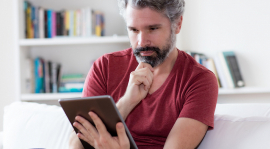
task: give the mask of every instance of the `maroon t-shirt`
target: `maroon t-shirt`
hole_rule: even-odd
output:
[[[154,149],[163,148],[168,135],[170,132],[177,119],[183,117],[195,119],[209,126],[209,130],[214,127],[214,113],[216,105],[218,93],[218,86],[216,77],[213,73],[198,63],[190,56],[184,52],[178,50],[178,56],[171,72],[166,80],[160,88],[150,95],[149,94],[138,104],[128,116],[126,120],[126,123],[136,143],[140,149],[146,148],[148,149],[152,148]],[[128,84],[130,73],[135,70],[138,64],[131,48],[125,50],[104,55],[95,61],[88,74],[85,83],[82,97],[102,95],[111,95],[116,103],[124,94]]]

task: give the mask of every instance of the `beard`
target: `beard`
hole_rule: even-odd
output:
[[[168,38],[166,43],[161,49],[157,47],[149,47],[151,46],[141,47],[133,49],[133,53],[135,56],[138,63],[142,62],[150,64],[153,68],[163,63],[164,61],[173,50],[175,46],[176,40],[176,35],[172,33],[171,34],[169,40]],[[152,52],[156,53],[151,56],[141,56],[140,52],[142,52],[143,51],[154,51]]]

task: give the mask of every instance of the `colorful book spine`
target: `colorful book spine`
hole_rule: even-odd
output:
[[[100,35],[101,37],[101,30],[102,32],[101,23],[101,14],[100,13],[96,13],[96,20],[95,31],[95,35],[99,37]]]
[[[70,13],[71,12],[67,11],[65,13],[65,30],[64,35],[68,36],[69,35],[70,25]]]
[[[28,38],[28,34],[27,25],[28,27],[27,21],[28,23],[27,18],[28,18],[27,14],[28,2],[26,1],[24,1],[24,15],[25,19],[24,23],[25,37],[26,38]]]
[[[47,28],[48,38],[52,38],[52,23],[53,15],[52,17],[53,13],[52,15],[52,10],[47,10],[47,26],[48,30]]]
[[[236,56],[233,51],[229,51],[227,52],[223,52],[225,58],[229,69],[230,74],[233,80],[234,86],[237,87],[241,87],[245,86],[245,84],[241,74],[239,66],[237,61]]]
[[[84,37],[99,36],[105,36],[105,25],[104,14],[99,11],[95,11],[88,7],[76,10],[60,11],[54,11],[50,9],[45,9],[41,7],[35,7],[30,2],[24,1],[24,8],[25,23],[24,27],[25,33],[25,38],[52,38],[56,36]]]
[[[35,78],[35,93],[44,93],[43,82],[44,82],[43,79],[44,79],[43,76],[43,66],[42,62],[40,58],[36,58],[34,62],[35,64],[34,63]]]
[[[35,19],[36,19],[35,12],[35,8],[32,4],[31,9],[31,31],[32,29],[31,34],[31,38],[35,38],[35,24],[36,26]]]

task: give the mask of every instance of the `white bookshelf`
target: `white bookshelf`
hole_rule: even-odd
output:
[[[100,44],[119,43],[128,43],[129,41],[129,40],[128,36],[105,36],[103,37],[88,37],[90,38],[78,37],[74,38],[70,37],[63,37],[48,39],[23,39],[19,40],[19,45],[23,47],[26,46],[44,46],[63,45],[74,45],[93,44]]]
[[[79,97],[83,94],[79,93],[50,93],[48,94],[22,94],[21,96],[21,100],[24,101],[36,101],[53,100],[57,100],[61,98],[66,98]],[[270,94],[270,88],[266,88],[250,87],[242,87],[244,88],[230,89],[219,89],[219,96],[224,96],[242,95],[248,95],[265,94]]]
[[[119,14],[118,6],[116,1],[106,0],[101,1],[99,0],[90,0],[92,1],[79,0],[75,1],[71,0],[45,0],[47,1],[27,0],[35,6],[40,6],[46,9],[52,9],[56,11],[63,10],[75,10],[88,7],[94,10],[102,11],[104,13],[105,21],[105,36],[101,37],[91,36],[93,37],[61,37],[38,39],[25,39],[24,31],[24,13],[23,4],[24,0],[13,0],[14,6],[14,22],[15,26],[14,33],[15,35],[14,42],[16,73],[16,79],[15,77],[16,87],[15,91],[16,95],[16,100],[21,101],[30,101],[34,102],[45,101],[56,101],[61,98],[65,98],[80,97],[82,93],[46,93],[38,94],[26,92],[25,88],[26,64],[26,58],[32,58],[41,57],[45,60],[48,60],[62,64],[62,74],[73,73],[82,73],[87,75],[93,61],[104,54],[122,50],[130,47],[129,39],[127,35],[125,23],[123,19]]]
[[[82,95],[82,93],[41,93],[39,94],[22,94],[21,96],[21,100],[24,101],[40,101],[53,100],[57,100],[61,98],[66,98],[81,97]]]

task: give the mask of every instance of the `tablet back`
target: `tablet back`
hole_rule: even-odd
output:
[[[137,149],[137,147],[129,131],[116,106],[115,105],[114,101],[111,96],[92,96],[94,97],[76,98],[60,99],[59,102],[61,106],[66,114],[70,122],[76,133],[78,133],[78,132],[77,128],[73,127],[73,123],[75,122],[75,118],[78,114],[79,115],[83,117],[89,121],[93,126],[95,126],[92,120],[88,114],[91,110],[92,111],[98,115],[103,122],[107,129],[109,133],[113,136],[117,136],[116,128],[116,124],[119,122],[123,122],[128,137],[130,141],[130,143],[131,149]],[[85,149],[91,149],[94,148],[87,143],[82,140],[81,141]]]

